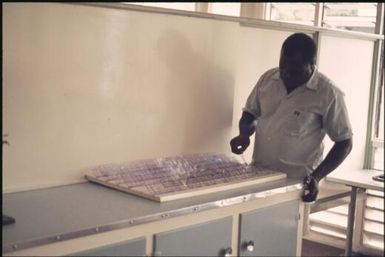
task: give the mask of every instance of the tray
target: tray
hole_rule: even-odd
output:
[[[95,167],[86,173],[85,177],[90,181],[132,194],[156,201],[162,202],[228,190],[246,186],[259,184],[286,178],[286,174],[281,172],[274,171],[251,165],[242,164],[235,158],[222,154],[217,154],[205,153],[203,154],[194,154],[134,161],[120,164],[114,164],[102,165]]]

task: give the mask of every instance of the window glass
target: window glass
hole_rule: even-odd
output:
[[[134,4],[146,6],[160,7],[163,8],[175,9],[191,11],[195,11],[195,2],[123,2],[129,4]]]
[[[323,26],[329,28],[335,28],[356,31],[371,33],[374,33],[375,25],[376,21],[377,7],[377,3],[340,3],[335,2],[335,3],[324,3],[324,9]]]
[[[310,25],[314,25],[315,9],[315,3],[283,3],[275,2],[271,4],[270,11],[270,19],[275,21],[295,23],[299,24]]]
[[[223,15],[234,16],[240,17],[240,4],[239,2],[237,3],[209,3],[209,5],[208,12],[211,13]]]

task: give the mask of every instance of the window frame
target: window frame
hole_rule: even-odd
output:
[[[373,117],[373,129],[372,133],[370,161],[369,166],[372,169],[378,169],[375,164],[376,164],[376,157],[379,157],[376,153],[376,148],[384,149],[384,138],[380,137],[381,122],[383,123],[384,119],[380,120],[382,115],[381,110],[384,111],[384,41],[379,41],[378,50],[379,48],[378,57],[379,61],[378,66],[378,71],[376,84],[375,91],[375,97]],[[381,170],[381,167],[380,170],[384,171],[384,165]],[[384,127],[384,123],[382,125],[382,130]]]
[[[369,17],[361,16],[352,16],[356,18],[356,20],[348,17],[352,17],[350,16],[334,16],[337,18],[343,19],[339,22],[343,23],[344,22],[359,22],[359,21],[363,24],[372,22],[373,23],[374,23],[373,29],[373,33],[377,32],[376,31],[376,24],[380,21],[377,19],[378,15],[381,15],[380,10],[380,3],[373,2],[367,3],[351,2],[353,3],[343,2],[338,3],[336,2],[324,2],[323,5],[323,11],[322,26],[324,27],[328,27],[324,25],[326,25],[331,26],[332,29],[334,27],[330,25],[328,24],[330,23],[337,22],[338,24],[338,19],[333,21],[333,19],[329,20],[327,18],[325,14],[326,14],[325,8],[330,8],[339,5],[350,6],[348,5],[354,6],[352,5],[370,6],[374,7],[376,10],[376,17],[374,17],[374,21],[369,21]],[[344,30],[348,30],[350,29],[346,29],[338,28]],[[353,30],[351,31],[355,31],[357,30]],[[370,33],[372,32],[368,32],[366,33]]]

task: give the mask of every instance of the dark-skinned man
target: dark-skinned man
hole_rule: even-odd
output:
[[[252,164],[287,173],[289,177],[303,179],[304,188],[302,198],[303,202],[312,202],[316,200],[318,193],[318,185],[321,179],[338,167],[352,150],[352,131],[344,99],[344,94],[332,81],[319,71],[315,65],[316,53],[316,45],[312,38],[302,33],[295,33],[288,37],[282,45],[279,66],[268,71],[263,74],[250,94],[243,109],[242,116],[239,122],[239,135],[232,139],[230,143],[232,152],[236,154],[241,154],[246,150],[250,143],[249,137],[255,132],[255,139]],[[330,137],[334,144],[323,160],[323,140],[326,134]]]

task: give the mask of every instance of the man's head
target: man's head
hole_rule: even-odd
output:
[[[295,33],[287,38],[284,42],[282,46],[279,66],[280,70],[280,75],[286,87],[292,89],[297,87],[306,82],[310,77],[313,71],[316,57],[316,47],[315,43],[312,38],[305,34],[301,33]]]

